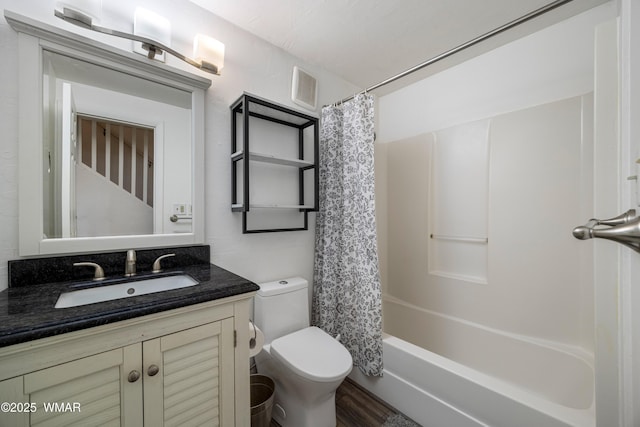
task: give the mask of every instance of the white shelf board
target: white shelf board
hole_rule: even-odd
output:
[[[249,152],[249,159],[253,161],[257,161],[267,163],[298,167],[303,167],[314,166],[313,162],[297,159],[279,157],[271,155],[261,153],[253,152]],[[237,151],[231,155],[232,160],[235,160],[242,156],[243,152],[241,151]]]
[[[294,209],[313,209],[313,205],[289,205],[267,204],[250,204],[250,209]],[[232,208],[242,208],[244,204],[232,204]]]

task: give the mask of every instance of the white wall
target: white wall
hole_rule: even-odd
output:
[[[82,163],[76,166],[77,222],[77,236],[82,237],[142,234],[153,234],[153,208],[137,198],[127,191],[117,186],[100,174],[92,170]],[[122,215],[124,211],[127,215]]]
[[[291,73],[294,65],[299,65],[317,77],[319,84],[318,105],[328,104],[358,90],[355,86],[338,78],[321,68],[302,61],[185,0],[141,0],[137,1],[115,0],[103,3],[104,11],[102,25],[125,31],[132,31],[133,12],[137,6],[144,7],[170,19],[172,23],[172,47],[187,54],[191,53],[193,36],[198,33],[208,34],[226,44],[225,66],[220,77],[201,73],[214,81],[205,99],[206,119],[205,149],[206,155],[206,242],[212,247],[212,262],[255,281],[264,281],[292,275],[300,275],[312,280],[315,215],[310,215],[311,229],[303,232],[275,233],[241,235],[241,216],[230,211],[230,120],[229,105],[245,91],[299,109],[289,100]],[[17,89],[17,34],[0,18],[0,50],[4,58],[0,63],[0,126],[3,130],[3,140],[0,146],[0,266],[0,290],[7,286],[7,260],[18,259],[18,210],[17,153],[18,149],[17,108],[19,96]],[[0,0],[0,9],[7,9],[87,36],[88,32],[53,17],[54,1]],[[100,41],[131,51],[131,42],[95,34]],[[169,56],[167,64],[193,72],[200,72]]]
[[[594,26],[616,16],[615,2],[610,2],[572,18],[472,59],[379,99],[379,119],[378,142],[388,142],[489,117],[586,93],[593,90]]]
[[[570,270],[583,265],[584,242],[572,241],[571,228],[586,220],[590,197],[582,187],[589,179],[589,152],[584,146],[590,139],[588,123],[581,115],[589,116],[590,94],[593,90],[594,26],[616,16],[615,3],[609,3],[423,80],[379,99],[378,164],[383,163],[383,172],[378,177],[378,199],[387,201],[386,207],[378,212],[383,227],[381,235],[381,254],[386,254],[386,262],[381,264],[385,292],[419,306],[496,328],[593,349],[593,278]],[[491,118],[488,230],[489,243],[487,284],[449,278],[434,279],[429,270],[429,215],[430,147],[440,130],[474,122]],[[474,207],[470,203],[468,210],[472,216]],[[505,157],[509,151],[518,158]]]

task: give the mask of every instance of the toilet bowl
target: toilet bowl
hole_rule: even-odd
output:
[[[265,344],[262,350],[255,358],[258,372],[271,377],[275,383],[275,402],[273,416],[282,427],[332,427],[336,426],[335,391],[352,369],[352,358],[346,348],[335,339],[317,327],[309,326],[308,293],[308,283],[303,278],[291,278],[284,280],[260,284],[254,303],[255,310],[254,321],[265,335]]]

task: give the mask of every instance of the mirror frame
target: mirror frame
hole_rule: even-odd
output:
[[[166,65],[45,23],[5,10],[5,19],[18,34],[18,53],[19,121],[18,125],[19,151],[18,197],[19,201],[19,256],[25,256],[66,253],[91,252],[135,248],[201,244],[205,242],[204,223],[204,128],[205,124],[204,103],[205,93],[212,83],[209,79],[170,67]],[[192,100],[192,223],[191,233],[162,234],[69,238],[43,238],[43,152],[42,148],[43,132],[43,84],[42,79],[44,50],[61,54],[161,84],[190,92]]]

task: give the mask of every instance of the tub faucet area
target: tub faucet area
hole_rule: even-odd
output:
[[[130,277],[135,275],[136,273],[136,254],[135,250],[128,250],[127,253],[126,257],[125,272],[125,276]]]

